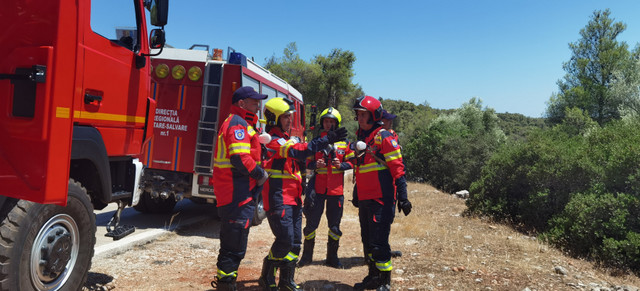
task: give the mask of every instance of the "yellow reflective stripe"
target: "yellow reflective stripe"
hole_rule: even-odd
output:
[[[239,153],[245,153],[249,154],[251,148],[249,143],[234,143],[230,145],[229,150],[229,154],[231,155]]]
[[[288,156],[288,152],[289,148],[293,145],[293,141],[290,140],[285,143],[285,144],[280,147],[280,156],[287,158]]]
[[[358,170],[359,173],[365,173],[375,171],[379,171],[387,169],[389,169],[385,166],[377,163],[377,162],[375,163],[366,164],[364,165],[359,167]]]
[[[335,142],[334,145],[336,148],[346,148],[346,142],[342,141],[338,141],[340,142]]]
[[[229,159],[223,159],[215,158],[214,161],[214,167],[221,168],[231,168],[233,167]]]
[[[289,261],[293,261],[297,259],[298,257],[299,256],[295,254],[291,252],[290,252],[284,257],[280,258],[276,257],[274,257],[272,252],[270,249],[268,257],[269,260],[275,260],[280,261],[284,260]]]
[[[353,152],[348,153],[345,157],[345,159],[351,159],[355,157],[355,153]]]
[[[251,136],[251,137],[256,134],[256,132],[253,128],[252,126],[248,126],[247,129],[247,133],[248,131],[249,136]]]
[[[317,174],[327,174],[328,172],[327,168],[320,168],[316,170]]]
[[[385,160],[388,162],[402,157],[401,154],[400,149],[384,154]]]
[[[305,240],[309,240],[314,239],[316,235],[316,231],[314,230],[313,232],[305,236]]]
[[[63,118],[68,119],[70,116],[70,108],[68,107],[56,107],[56,118]]]
[[[277,170],[271,170],[267,169],[267,171],[269,174],[270,178],[288,179],[301,180],[301,178],[298,172],[298,175],[286,173],[282,173],[281,171]]]
[[[336,168],[332,168],[332,172],[333,174],[344,173],[344,171],[340,169]]]
[[[218,158],[222,159],[223,158],[226,156],[226,146],[224,142],[223,133],[219,134],[217,140],[218,140],[217,151],[215,157]]]
[[[221,270],[217,270],[217,274],[218,278],[229,277],[237,277],[237,271],[233,271],[229,273],[225,273],[225,272]]]
[[[393,268],[391,260],[388,261],[383,263],[376,262],[376,268],[381,271],[391,271]]]
[[[299,256],[291,252],[290,252],[282,259],[288,261],[293,261],[297,260],[298,257]]]
[[[333,239],[334,240],[338,241],[339,240],[341,236],[337,234],[336,234],[330,230],[328,232],[329,237]]]
[[[145,116],[136,116],[117,114],[100,113],[83,111],[74,111],[74,118],[78,118],[96,120],[111,121],[130,122],[141,123],[145,123]]]

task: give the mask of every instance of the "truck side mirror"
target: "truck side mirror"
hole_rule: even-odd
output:
[[[157,26],[163,27],[167,24],[168,16],[168,0],[153,0],[151,3],[151,7],[148,7],[151,17],[150,21],[152,25]]]
[[[151,50],[152,49],[159,49],[163,47],[164,47],[165,41],[165,34],[164,30],[160,29],[153,29],[151,32],[150,37],[150,41],[149,41]]]

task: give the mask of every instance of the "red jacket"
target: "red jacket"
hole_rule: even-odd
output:
[[[358,197],[359,200],[364,200],[388,198],[396,199],[395,194],[395,180],[405,175],[405,172],[400,147],[397,141],[390,132],[379,127],[374,129],[369,133],[358,132],[361,134],[365,134],[364,141],[368,146],[364,155],[357,159],[355,169]],[[374,156],[377,156],[377,160]]]
[[[354,157],[353,151],[349,147],[347,142],[334,142],[334,150],[328,158],[323,151],[317,152],[313,157],[308,157],[307,169],[315,170],[315,189],[316,193],[337,196],[343,195],[344,179],[344,171],[353,168],[352,164],[347,159]],[[324,159],[327,166],[320,168],[316,167],[318,159]],[[341,163],[339,167],[336,167],[332,165],[331,161],[335,156]],[[326,136],[327,132],[321,132],[320,137]]]
[[[250,192],[256,185],[256,180],[250,177],[250,175],[260,163],[261,155],[261,146],[254,126],[257,120],[257,115],[236,106],[232,106],[230,115],[226,119],[221,126],[215,147],[213,181],[213,185],[217,200],[217,206],[223,206],[232,203],[232,202],[239,206],[243,205],[252,200],[252,196]]]
[[[282,132],[280,128],[275,127],[268,132],[272,137],[272,141],[266,145],[269,157],[265,163],[265,169],[270,175],[268,180],[263,189],[263,206],[265,210],[284,205],[301,205],[302,179],[299,163],[303,163],[307,157],[325,147],[328,143],[327,138],[314,139],[309,143],[297,143],[291,139],[288,133]]]

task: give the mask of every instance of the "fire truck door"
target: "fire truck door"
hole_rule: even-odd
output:
[[[84,31],[84,67],[81,100],[76,100],[75,105],[76,112],[75,121],[84,124],[92,125],[99,129],[103,137],[107,151],[110,156],[138,154],[141,148],[143,129],[145,122],[146,98],[149,94],[149,64],[145,64],[142,68],[136,61],[142,38],[146,38],[145,34],[140,36],[137,22],[134,1],[126,0],[93,0],[91,4],[91,26]]]

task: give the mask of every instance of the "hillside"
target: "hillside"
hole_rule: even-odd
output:
[[[466,207],[463,200],[441,192],[425,184],[409,183],[409,193],[415,209],[408,217],[398,216],[392,228],[392,249],[402,251],[403,257],[393,259],[392,289],[397,290],[609,290],[636,290],[640,283],[640,278],[626,274],[610,275],[609,270],[597,268],[589,262],[569,257],[529,236],[514,231],[511,227],[479,219],[461,216]],[[181,229],[154,242],[108,258],[95,258],[86,289],[93,290],[208,290],[216,270],[215,263],[219,244],[218,237],[219,225],[217,220],[212,219],[204,223]],[[366,269],[361,260],[362,251],[356,209],[347,201],[342,226],[343,234],[339,255],[346,268],[342,271],[321,265],[326,249],[326,220],[324,219],[318,231],[314,264],[298,269],[295,280],[307,290],[349,290],[366,275]],[[259,290],[257,283],[262,261],[274,239],[266,222],[251,230],[249,249],[240,269],[239,290]],[[347,200],[351,197],[350,191],[346,191]]]

